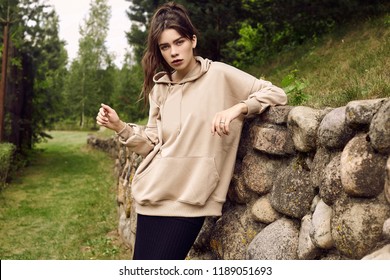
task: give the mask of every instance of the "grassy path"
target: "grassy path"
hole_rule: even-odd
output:
[[[129,255],[119,241],[116,233],[117,223],[117,217],[115,197],[115,180],[113,173],[114,160],[102,152],[91,149],[86,144],[87,132],[52,132],[53,139],[37,146],[44,151],[37,153],[31,165],[23,171],[7,188],[0,192],[0,259],[55,259],[59,260],[68,259],[129,259]]]

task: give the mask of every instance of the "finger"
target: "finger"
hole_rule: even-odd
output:
[[[226,122],[222,112],[220,112],[215,115],[213,119],[211,129],[211,133],[214,135],[216,131],[218,135],[221,136],[224,134],[225,134],[225,124]]]
[[[96,123],[101,126],[104,126],[105,124],[99,120],[96,120]]]
[[[113,109],[109,106],[105,104],[102,103],[101,106],[106,113],[109,113],[113,111]]]
[[[214,136],[215,135],[216,129],[214,125],[213,125],[211,130],[211,134]]]
[[[215,126],[216,122],[216,117],[215,115],[211,123],[211,133],[214,134],[216,130],[216,124]]]
[[[229,135],[230,134],[229,125],[227,125],[229,124],[225,125],[225,135]]]
[[[97,116],[97,120],[99,120],[101,122],[108,122],[108,118],[107,118],[105,113],[99,112]]]
[[[226,131],[225,124],[224,124],[220,126],[221,132],[222,134],[226,135]]]
[[[225,122],[221,120],[221,122],[220,120],[217,126],[217,131],[220,137],[221,136],[224,134],[225,134]]]
[[[219,131],[220,129],[217,121],[214,121],[212,125],[212,133],[214,136],[216,132],[218,135],[220,135],[220,131]]]
[[[225,135],[229,135],[230,131],[230,121],[226,120],[224,124],[224,133]]]
[[[101,116],[106,116],[107,112],[102,106],[99,110],[99,114],[103,115]]]
[[[103,119],[98,116],[97,118],[96,116],[96,120],[99,125],[105,125],[107,122],[103,120]]]
[[[216,129],[216,131],[219,137],[220,136],[221,137],[223,133],[222,132],[218,126]]]

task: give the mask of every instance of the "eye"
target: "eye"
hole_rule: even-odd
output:
[[[161,46],[160,47],[161,52],[162,51],[166,51],[169,47],[167,45],[163,45]]]
[[[176,44],[179,46],[181,45],[186,41],[182,39],[178,41],[177,42]]]

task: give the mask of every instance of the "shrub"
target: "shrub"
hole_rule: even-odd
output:
[[[6,182],[11,164],[12,158],[13,155],[15,150],[15,146],[13,144],[9,143],[0,143],[0,188],[1,190],[4,186]]]
[[[309,99],[309,95],[305,94],[303,90],[307,85],[307,81],[298,78],[297,75],[298,70],[294,69],[296,70],[291,71],[288,75],[284,77],[281,83],[281,84],[287,95],[289,100],[289,104],[293,106],[296,106],[301,105]]]

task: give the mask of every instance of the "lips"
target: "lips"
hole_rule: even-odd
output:
[[[172,65],[176,66],[181,64],[183,61],[182,59],[178,59],[173,61],[172,60]]]

